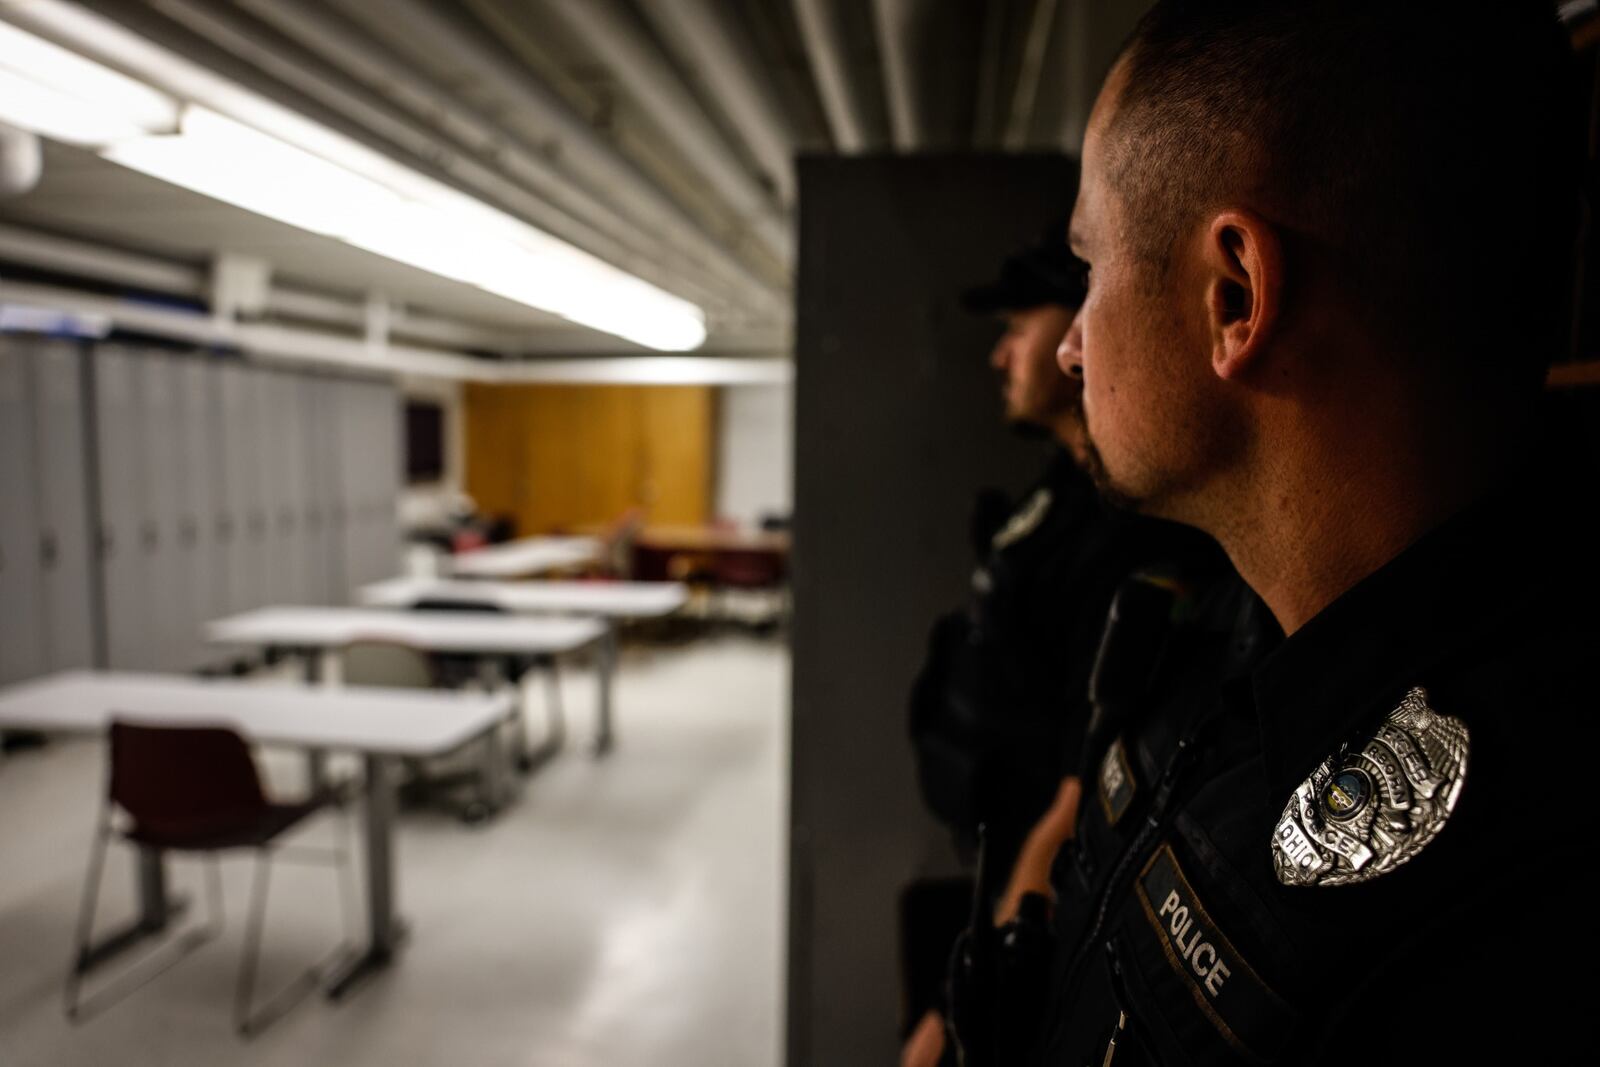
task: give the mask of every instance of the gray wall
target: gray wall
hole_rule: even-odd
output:
[[[840,1067],[895,1063],[898,992],[896,897],[939,836],[920,807],[905,729],[907,695],[932,619],[962,601],[971,562],[966,531],[974,491],[987,484],[1017,490],[1040,468],[1041,453],[1016,441],[1000,424],[997,385],[985,357],[997,330],[960,309],[958,295],[1070,207],[1077,165],[1061,157],[935,156],[904,158],[820,158],[801,161],[796,388],[793,728],[788,1063]]]

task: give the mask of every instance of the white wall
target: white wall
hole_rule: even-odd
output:
[[[792,441],[793,393],[790,384],[723,387],[719,396],[715,514],[753,524],[764,514],[789,514],[792,509]]]

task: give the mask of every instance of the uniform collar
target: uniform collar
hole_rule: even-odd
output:
[[[1506,489],[1491,495],[1429,533],[1338,598],[1293,635],[1289,636],[1252,672],[1250,690],[1258,715],[1267,787],[1277,804],[1360,728],[1397,706],[1409,687],[1426,684],[1429,670],[1461,647],[1462,641],[1495,625],[1515,625],[1516,606],[1539,575],[1539,531],[1549,531],[1529,490]]]

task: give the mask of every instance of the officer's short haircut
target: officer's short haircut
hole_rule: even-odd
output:
[[[1315,248],[1330,257],[1335,282],[1410,349],[1427,355],[1489,359],[1530,383],[1541,378],[1551,353],[1565,344],[1582,164],[1581,109],[1570,46],[1550,0],[1160,0],[1140,23],[1122,54],[1126,76],[1105,138],[1112,182],[1128,208],[1126,238],[1156,269],[1165,270],[1174,236],[1205,209],[1245,195],[1285,230],[1289,257]]]

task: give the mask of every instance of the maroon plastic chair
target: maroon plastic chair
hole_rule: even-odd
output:
[[[220,852],[233,849],[254,849],[257,854],[245,941],[235,993],[235,1025],[247,1037],[275,1018],[315,985],[326,959],[270,999],[258,1016],[253,1001],[271,862],[282,835],[322,809],[338,804],[339,796],[330,790],[296,803],[275,803],[267,797],[247,744],[235,731],[224,727],[156,727],[117,721],[110,727],[109,786],[96,833],[68,981],[67,1013],[74,1020],[86,1017],[79,995],[84,975],[96,964],[90,941],[108,844],[113,835],[141,849],[202,854],[209,858],[209,917],[206,925],[173,942],[144,961],[144,973],[124,977],[118,997],[104,989],[95,1000],[114,1003],[157,976],[221,931]],[[347,940],[334,955],[350,952],[352,882],[347,827],[342,848],[317,854],[334,859],[343,883],[343,914]],[[159,966],[149,967],[151,960],[164,954]]]

